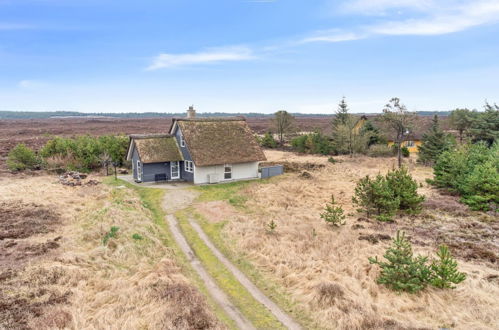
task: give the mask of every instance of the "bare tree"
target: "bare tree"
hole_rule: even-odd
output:
[[[415,115],[407,110],[406,105],[401,104],[399,98],[392,98],[383,110],[383,118],[388,124],[395,132],[395,144],[397,148],[398,165],[399,169],[402,165],[402,161],[401,144],[405,140],[405,136],[409,133],[412,128],[415,119]]]
[[[108,172],[109,168],[109,164],[110,165],[112,160],[110,156],[107,152],[103,152],[99,157],[101,164],[106,170],[106,176],[110,175],[109,174]]]
[[[279,110],[274,114],[273,123],[275,127],[276,131],[278,135],[279,142],[281,146],[284,144],[284,139],[285,135],[291,133],[294,129],[294,117],[286,111],[284,110]]]

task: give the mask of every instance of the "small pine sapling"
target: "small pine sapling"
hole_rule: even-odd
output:
[[[432,261],[430,268],[432,273],[430,283],[434,286],[438,288],[455,288],[454,284],[458,284],[466,279],[466,275],[458,271],[457,267],[457,263],[449,251],[448,247],[444,245],[441,245],[437,253],[438,259]]]
[[[428,258],[420,256],[414,257],[411,244],[405,237],[405,233],[397,232],[396,236],[393,240],[393,245],[387,249],[384,255],[387,262],[380,261],[376,258],[369,258],[369,263],[380,265],[381,272],[377,280],[378,284],[384,284],[389,288],[396,291],[404,291],[414,293],[424,289],[429,281],[431,273],[426,263]]]
[[[267,224],[268,232],[272,234],[274,233],[276,228],[277,228],[277,224],[273,219]]]
[[[326,222],[335,226],[340,226],[345,224],[344,218],[345,220],[346,216],[344,214],[344,209],[340,206],[336,206],[336,201],[335,203],[334,195],[332,195],[331,198],[331,202],[327,204],[325,208],[323,213],[321,213],[320,217],[326,221]]]

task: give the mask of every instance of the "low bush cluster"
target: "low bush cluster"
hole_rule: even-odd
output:
[[[359,180],[355,189],[355,193],[352,199],[353,203],[359,206],[359,211],[365,212],[369,218],[374,214],[379,221],[391,221],[393,216],[399,210],[409,213],[415,213],[419,212],[421,208],[421,204],[424,200],[424,196],[418,195],[417,190],[418,186],[416,182],[408,172],[406,168],[402,167],[388,172],[386,176],[378,175],[374,178],[367,176]]]
[[[410,242],[406,238],[404,232],[397,232],[396,236],[393,240],[393,245],[385,251],[384,258],[388,261],[381,261],[376,258],[369,258],[370,263],[379,265],[382,270],[376,282],[386,285],[389,288],[396,291],[404,291],[414,293],[424,289],[428,284],[438,288],[455,288],[454,284],[457,284],[465,280],[466,275],[458,271],[456,262],[451,255],[447,246],[441,245],[437,254],[437,258],[428,263],[428,258],[421,256],[414,256]]]
[[[262,138],[258,138],[258,140],[260,144],[262,147],[271,148],[275,148],[278,146],[278,142],[274,139],[273,135],[271,132],[267,132]]]
[[[460,148],[443,152],[437,160],[434,166],[434,179],[428,182],[438,187],[460,195],[462,202],[466,204],[473,210],[479,210],[483,211],[496,210],[499,206],[499,145],[497,142],[489,148],[485,142],[461,146]]]
[[[291,140],[291,144],[294,150],[298,152],[304,153],[317,154],[327,155],[331,153],[333,149],[328,137],[324,135],[319,132],[313,133],[299,136]]]
[[[122,166],[124,162],[129,141],[126,136],[103,136],[99,137],[85,136],[79,136],[74,138],[68,138],[56,137],[48,141],[42,148],[38,154],[23,144],[19,144],[9,152],[7,163],[8,168],[13,171],[18,171],[28,169],[36,169],[42,166],[47,169],[52,170],[63,169],[67,170],[88,171],[95,169],[101,166],[107,166],[114,162],[118,166]]]
[[[57,137],[47,142],[45,146],[40,150],[40,154],[46,161],[47,166],[54,162],[54,165],[63,167],[70,170],[90,171],[103,165],[103,161],[114,162],[118,165],[122,165],[123,163],[128,144],[128,140],[126,136],[103,136],[99,137],[85,136],[80,136],[73,138],[67,138]]]
[[[7,164],[8,168],[12,171],[20,171],[28,169],[37,169],[40,165],[40,159],[33,150],[28,147],[24,144],[19,144],[11,150],[8,155]]]

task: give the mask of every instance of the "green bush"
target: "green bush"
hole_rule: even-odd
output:
[[[369,258],[369,263],[380,265],[381,272],[377,280],[378,284],[383,284],[395,291],[406,291],[412,293],[417,292],[425,288],[430,280],[431,272],[429,268],[426,264],[428,258],[420,256],[414,257],[411,244],[405,237],[405,233],[397,232],[396,236],[393,240],[392,246],[388,248],[384,255],[387,262],[380,261],[376,258]]]
[[[394,155],[394,149],[385,144],[373,144],[375,145],[371,145],[367,151],[367,155],[371,157],[393,157]]]
[[[400,204],[400,199],[396,196],[394,192],[390,187],[386,178],[379,174],[374,180],[367,176],[359,180],[355,189],[355,193],[352,199],[353,203],[359,206],[359,211],[365,211],[368,217],[372,215],[377,215],[378,220],[384,221],[391,220],[392,217],[398,209]]]
[[[8,153],[7,164],[8,168],[13,171],[19,171],[27,169],[33,169],[37,168],[40,164],[40,162],[35,152],[24,144],[18,144]]]
[[[471,145],[464,145],[457,149],[443,152],[438,158],[433,167],[434,173],[434,178],[428,182],[436,186],[461,195],[461,201],[470,206],[471,209],[485,211],[497,209],[499,205],[499,144],[494,144],[491,148],[487,147],[486,143],[483,142]]]
[[[338,162],[335,158],[331,157],[329,157],[328,160],[328,162],[332,163],[333,164],[334,164]]]
[[[310,134],[302,135],[291,140],[291,144],[294,150],[301,153],[320,154],[327,155],[331,153],[332,147],[328,137],[323,135],[319,132],[315,132]]]
[[[438,288],[455,288],[454,284],[458,284],[466,279],[466,275],[458,271],[457,267],[457,263],[450,253],[447,246],[441,245],[437,253],[438,259],[432,261],[430,268],[432,273],[431,276],[430,283],[434,286]]]
[[[402,156],[406,158],[410,156],[410,152],[408,148],[404,146],[401,149]]]
[[[389,288],[396,291],[404,291],[414,293],[423,289],[429,284],[438,288],[456,288],[451,284],[458,284],[466,279],[466,275],[458,271],[456,262],[445,245],[441,245],[437,253],[438,259],[433,259],[430,265],[427,264],[428,258],[421,256],[414,256],[410,242],[405,237],[405,233],[398,231],[396,236],[393,240],[392,246],[388,248],[384,255],[387,262],[379,261],[377,257],[368,259],[370,263],[379,265],[381,269],[377,282],[385,285]]]
[[[324,211],[320,216],[323,219],[328,223],[333,225],[336,226],[344,225],[345,223],[344,219],[347,218],[345,217],[343,208],[340,206],[336,206],[336,201],[335,203],[334,195],[332,195],[331,198],[331,202],[327,204]]]
[[[277,142],[274,138],[272,134],[273,133],[267,132],[260,140],[260,145],[267,148],[276,148],[277,146]]]
[[[132,236],[132,239],[137,240],[135,241],[139,240],[143,240],[143,238],[140,234],[136,233],[135,232]]]
[[[407,168],[403,167],[401,168],[392,170],[387,173],[386,177],[389,187],[393,190],[395,197],[399,199],[400,203],[399,205],[399,209],[404,210],[410,213],[418,213],[421,209],[421,204],[425,198],[417,193],[418,185],[417,183],[407,171]]]
[[[112,161],[119,165],[123,165],[128,145],[128,138],[125,136],[103,136],[99,137],[85,136],[79,136],[74,138],[67,138],[57,137],[47,142],[40,152],[41,155],[46,161],[55,158],[59,159],[62,166],[69,170],[89,171],[101,167],[101,155],[108,154]]]

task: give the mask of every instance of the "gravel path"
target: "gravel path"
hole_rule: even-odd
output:
[[[189,223],[195,230],[206,245],[212,252],[232,273],[236,278],[251,294],[256,300],[268,308],[281,323],[289,329],[297,330],[302,328],[287,314],[263,293],[235,266],[217,249],[209,239],[197,222],[196,222],[189,218]]]

